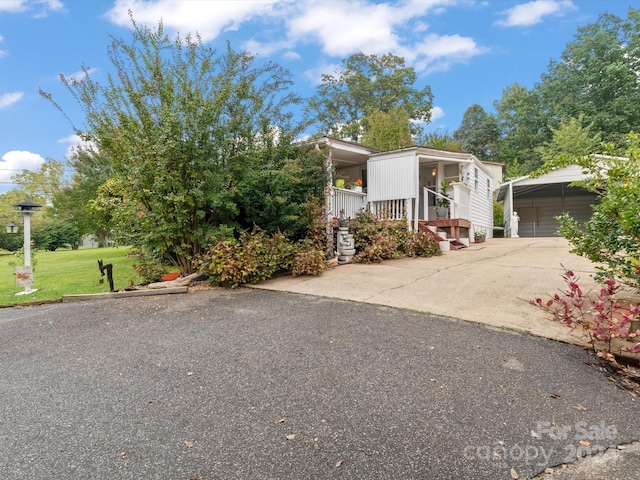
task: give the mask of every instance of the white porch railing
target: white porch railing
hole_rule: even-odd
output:
[[[379,220],[401,220],[406,214],[406,218],[411,218],[410,205],[407,199],[394,199],[390,200],[385,200],[372,202],[372,211]]]
[[[471,201],[469,188],[465,185],[457,182],[451,184],[451,195],[449,207],[449,218],[454,219],[470,219],[470,201]],[[438,197],[447,198],[435,191],[425,187],[423,187],[423,208],[424,212],[428,212],[430,207],[428,205],[428,193],[431,193]],[[430,220],[432,218],[426,218]]]
[[[333,188],[333,215],[338,218],[343,210],[345,218],[354,218],[357,212],[363,210],[366,206],[366,194],[361,192],[357,192],[353,190],[338,188]]]

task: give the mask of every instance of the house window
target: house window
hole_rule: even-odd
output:
[[[491,199],[491,183],[490,179],[487,179],[487,198],[490,199]]]
[[[364,191],[366,191],[367,185],[367,169],[362,169],[361,174],[362,186]]]
[[[478,190],[479,178],[479,172],[477,168],[478,167],[474,167],[475,178],[475,182],[474,187],[476,191]]]

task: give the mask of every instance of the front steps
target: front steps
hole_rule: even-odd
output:
[[[438,241],[442,251],[458,250],[469,246],[469,238],[457,238],[452,236],[437,226],[429,224],[424,221],[418,221],[418,230],[429,233],[434,239]]]

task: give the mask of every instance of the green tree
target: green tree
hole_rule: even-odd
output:
[[[413,145],[409,115],[404,110],[401,106],[391,108],[391,112],[373,111],[365,117],[365,122],[368,128],[363,132],[362,144],[385,151],[409,147]]]
[[[619,149],[612,145],[608,145],[607,156],[582,156],[565,160],[581,165],[590,178],[579,184],[598,195],[599,200],[594,207],[593,216],[582,226],[567,213],[558,218],[560,222],[560,233],[569,240],[575,253],[586,257],[597,264],[596,269],[600,271],[595,278],[602,281],[608,278],[617,279],[636,288],[640,287],[640,137],[637,133],[628,135],[629,145],[625,152],[626,158],[617,157],[612,154]]]
[[[498,124],[495,117],[486,113],[482,106],[474,104],[465,111],[460,127],[453,133],[453,138],[460,142],[462,149],[472,153],[481,160],[493,160],[493,155],[499,136]]]
[[[80,242],[81,236],[74,224],[66,220],[54,218],[47,218],[39,227],[34,229],[32,237],[37,248],[41,248],[50,251],[54,251],[61,247],[74,246],[77,248],[78,243]]]
[[[287,91],[291,83],[291,74],[270,62],[257,66],[251,54],[234,52],[229,45],[221,56],[196,38],[189,36],[172,40],[164,33],[162,23],[157,29],[141,28],[132,20],[132,42],[114,38],[108,53],[116,72],[104,85],[91,80],[87,68],[83,80],[62,77],[64,84],[86,112],[86,127],[77,133],[98,145],[100,152],[110,158],[114,169],[114,184],[119,190],[93,202],[94,206],[113,202],[115,193],[121,197],[123,206],[113,211],[120,236],[129,236],[133,245],[167,258],[184,272],[193,272],[205,248],[218,237],[221,228],[237,225],[239,184],[246,173],[259,167],[260,153],[266,143],[292,138],[291,107],[300,99]]]
[[[89,202],[96,198],[99,186],[105,182],[114,174],[110,159],[92,146],[76,148],[68,161],[69,166],[74,172],[70,185],[58,192],[53,198],[54,211],[58,217],[68,219],[82,235],[91,234],[97,239],[99,246],[106,246],[110,231],[109,225],[101,225],[96,216],[95,211],[89,208]]]
[[[552,127],[550,129],[553,135],[552,140],[537,148],[543,162],[542,166],[531,174],[534,178],[558,168],[566,166],[572,163],[580,162],[578,164],[590,161],[590,157],[600,149],[601,146],[600,133],[593,134],[591,130],[593,126],[593,123],[583,128],[584,116],[580,115],[578,119],[573,118],[561,123],[560,127],[556,129]]]
[[[640,68],[640,10],[630,8],[626,20],[608,13],[601,15],[597,22],[579,28],[573,42],[567,45],[559,60],[552,60],[537,89],[549,117],[548,123],[555,126],[567,118],[578,118],[581,114],[593,124],[593,131],[601,134],[603,141],[623,146],[626,133],[640,130],[640,83],[637,78]]]
[[[434,148],[455,151],[463,151],[460,141],[456,140],[452,135],[447,132],[440,133],[436,131],[437,132],[430,132],[422,135],[418,143],[421,145]]]
[[[41,165],[38,171],[24,170],[16,175],[12,176],[12,180],[17,184],[19,189],[25,193],[26,197],[38,203],[45,204],[50,204],[53,198],[65,185],[64,177],[65,173],[62,163],[53,159],[49,159]]]
[[[534,170],[541,165],[540,153],[536,149],[550,138],[547,117],[541,106],[540,96],[536,91],[530,90],[516,83],[506,88],[500,100],[494,103],[500,136],[493,159],[506,165],[507,171],[511,170],[513,174],[525,174]]]
[[[427,122],[430,121],[433,96],[429,86],[419,89],[414,87],[417,77],[414,67],[406,67],[404,59],[389,53],[381,56],[357,53],[343,61],[343,66],[334,75],[324,74],[316,95],[310,99],[306,110],[320,128],[323,134],[359,141],[363,131],[369,127],[363,119],[374,112],[391,113],[394,108],[401,107],[412,120]],[[412,134],[420,134],[420,128],[417,123],[411,123]]]

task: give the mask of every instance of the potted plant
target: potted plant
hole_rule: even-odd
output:
[[[448,211],[450,203],[450,198],[448,194],[449,187],[449,183],[443,180],[440,184],[440,196],[436,196],[435,200],[436,212],[436,218],[446,218],[448,215]]]
[[[335,177],[335,186],[338,188],[344,188],[346,180],[344,176],[340,174],[336,174]]]
[[[474,237],[475,243],[483,243],[486,239],[486,232],[478,230],[474,231]]]
[[[352,190],[356,191],[357,192],[362,192],[362,183],[363,183],[361,179],[357,179],[352,185]]]

